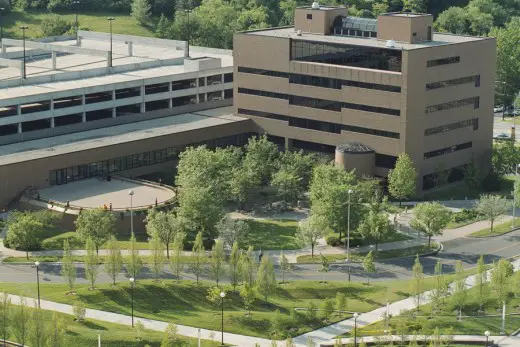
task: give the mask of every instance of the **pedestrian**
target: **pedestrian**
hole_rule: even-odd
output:
[[[258,258],[259,258],[259,262],[261,262],[263,257],[263,252],[262,248],[260,248],[260,252]]]
[[[113,209],[111,201],[109,205],[110,207],[110,211],[114,210]]]
[[[155,199],[155,205],[157,208],[158,205],[158,201],[156,197]]]

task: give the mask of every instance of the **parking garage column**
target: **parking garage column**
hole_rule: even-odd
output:
[[[117,115],[116,108],[117,107],[113,107],[112,110],[112,117],[115,118],[116,118],[116,113]],[[116,99],[116,93],[115,89],[113,90],[112,91],[112,101],[114,102]]]
[[[286,137],[285,140],[285,150],[287,151],[291,149],[292,147],[292,139]]]
[[[145,93],[145,86],[143,85],[139,88],[141,88],[141,95],[142,99],[141,108],[141,113],[145,113],[146,111]]]
[[[53,116],[50,120],[50,126],[51,128],[55,128],[55,119]]]
[[[173,108],[172,92],[173,92],[172,86],[172,82],[170,80],[168,87],[169,85],[169,106],[167,107],[172,108]]]
[[[85,108],[86,100],[86,96],[84,93],[82,96],[82,104],[84,110]],[[86,123],[86,113],[87,112],[83,111],[82,116],[82,123]]]
[[[56,70],[57,64],[56,59],[57,61],[57,53],[56,51],[52,51],[52,69],[55,70]]]
[[[18,133],[22,133],[22,121],[21,123],[22,118],[21,115],[22,117],[21,110],[21,106],[19,103],[17,106],[17,116],[18,116],[17,118],[21,121],[18,124]]]

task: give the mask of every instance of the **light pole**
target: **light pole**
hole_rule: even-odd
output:
[[[133,199],[134,191],[132,190],[130,190],[128,194],[129,194],[130,198],[130,208],[131,226],[131,233],[132,235],[134,231],[133,224]]]
[[[502,321],[501,330],[500,334],[502,335],[505,335],[505,329],[506,311],[506,303],[504,300],[503,304],[502,315]]]
[[[37,261],[34,263],[36,267],[36,273],[37,285],[38,303],[38,308],[40,308],[40,295],[39,278],[39,267],[40,263]]]
[[[27,25],[24,25],[19,28],[22,29],[23,43],[23,79],[26,79],[26,55],[25,36],[25,30],[29,28],[28,27]]]
[[[357,312],[353,314],[354,320],[354,347],[357,347],[357,319],[359,316],[359,314]]]
[[[513,189],[513,204],[512,213],[513,211],[512,218],[512,224],[511,226],[513,230],[515,227],[515,223],[516,205],[516,183],[518,175],[518,169],[520,165],[520,164],[516,164],[515,167],[515,177]]]
[[[224,299],[226,295],[226,294],[223,290],[220,294],[221,300],[221,346],[224,346]]]
[[[115,19],[114,17],[108,17],[107,20],[109,21],[110,33],[110,51],[109,64],[110,69],[113,65],[113,49],[112,30],[112,21],[116,20]]]
[[[0,42],[2,41],[3,35],[3,18],[2,16],[5,9],[6,8],[0,7]]]
[[[189,51],[191,34],[190,27],[189,14],[193,11],[190,9],[185,9],[184,11],[187,15],[187,30],[188,34],[187,41],[187,48],[186,57],[190,58],[190,53]]]
[[[349,189],[348,192],[348,203],[347,222],[347,261],[349,261],[350,251],[350,213],[351,199],[351,195],[353,192],[353,190]]]
[[[134,327],[134,288],[135,280],[133,277],[129,278],[129,279],[131,286],[131,317],[132,327]]]
[[[486,337],[486,347],[489,347],[489,339],[490,333],[489,331],[485,331],[484,334]]]
[[[71,3],[74,5],[76,5],[75,12],[75,30],[77,45],[79,45],[78,35],[79,27],[78,15],[79,9],[80,0],[76,0]]]

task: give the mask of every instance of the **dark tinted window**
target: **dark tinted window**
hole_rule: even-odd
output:
[[[458,63],[460,62],[460,56],[454,56],[456,57],[451,57],[433,60],[428,61],[427,63],[427,67],[432,67],[436,66],[443,65]]]

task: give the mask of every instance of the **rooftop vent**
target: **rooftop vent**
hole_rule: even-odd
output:
[[[396,43],[394,40],[387,40],[386,43],[386,47],[389,48],[394,48]]]
[[[320,9],[320,7],[319,2],[315,1],[316,2],[313,2],[311,7],[313,8],[311,9]]]
[[[301,36],[302,35],[302,31],[301,30],[297,30],[296,34],[298,35],[296,36]]]

